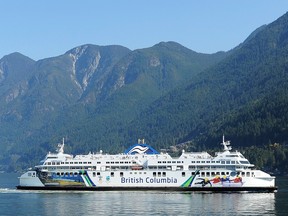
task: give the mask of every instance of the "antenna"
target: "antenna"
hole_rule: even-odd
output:
[[[57,152],[60,153],[64,153],[64,147],[65,143],[64,142],[64,137],[62,140],[62,144],[60,143],[59,142]]]
[[[224,146],[224,151],[230,151],[232,149],[231,146],[228,145],[230,145],[230,141],[225,141],[225,137],[223,133],[222,142],[221,144]]]

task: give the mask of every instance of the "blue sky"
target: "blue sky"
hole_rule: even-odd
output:
[[[1,25],[0,58],[13,52],[19,52],[35,60],[61,55],[74,47],[85,44],[106,45],[122,45],[132,50],[150,47],[162,41],[175,41],[192,50],[203,53],[213,53],[219,51],[226,51],[233,48],[246,39],[252,31],[264,24],[269,24],[287,12],[288,8],[288,0],[185,0],[78,0],[51,0],[47,1],[35,0],[11,0],[0,2],[0,19]]]

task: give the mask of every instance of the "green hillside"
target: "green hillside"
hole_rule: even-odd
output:
[[[219,141],[219,136],[224,133],[237,144],[242,146],[255,145],[260,145],[277,142],[286,143],[287,139],[287,96],[288,90],[287,55],[288,49],[287,44],[288,16],[286,15],[264,28],[234,51],[231,55],[214,67],[195,77],[189,84],[169,93],[155,103],[139,116],[131,126],[131,130],[144,132],[143,136],[150,137],[151,141],[157,141],[163,147],[168,140],[171,144],[191,140],[211,146]],[[143,119],[142,123],[138,125],[139,119]]]
[[[105,150],[122,150],[131,139],[123,134],[130,122],[152,103],[167,93],[226,57],[227,53],[221,52],[209,55],[194,52],[174,42],[162,42],[152,47],[133,51],[120,46],[107,46],[85,45],[72,49],[63,55],[38,61],[33,64],[29,75],[23,77],[23,82],[27,83],[26,89],[8,104],[4,100],[2,104],[9,112],[2,113],[1,118],[0,131],[6,132],[1,135],[1,146],[3,154],[0,154],[0,164],[10,164],[9,169],[20,169],[27,166],[27,162],[34,163],[40,159],[48,151],[54,148],[55,143],[64,136],[68,141],[67,150],[75,153],[82,152],[95,151],[101,148]]]

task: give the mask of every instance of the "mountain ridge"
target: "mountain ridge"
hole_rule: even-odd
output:
[[[78,153],[88,151],[108,150],[112,152],[119,151],[139,138],[144,138],[159,149],[187,141],[193,146],[200,150],[206,147],[213,147],[223,133],[228,135],[237,146],[264,145],[276,142],[285,144],[288,140],[285,136],[288,132],[286,107],[288,102],[286,98],[288,86],[286,55],[288,55],[288,15],[286,14],[274,22],[256,29],[243,43],[227,52],[219,52],[212,54],[197,53],[175,42],[161,42],[149,48],[133,50],[120,46],[100,46],[88,44],[76,47],[59,56],[35,61],[19,56],[27,67],[22,68],[16,63],[10,70],[26,75],[14,84],[10,86],[3,81],[0,84],[0,103],[2,107],[0,114],[0,151],[0,164],[10,164],[10,169],[21,169],[29,162],[36,161],[52,148],[55,142],[64,136],[69,144],[67,151]],[[8,71],[6,66],[8,57],[0,60],[1,78]]]

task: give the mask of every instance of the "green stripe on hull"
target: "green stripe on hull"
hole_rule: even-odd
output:
[[[194,175],[189,177],[181,186],[182,187],[186,187],[184,188],[191,187],[192,184],[197,174],[198,175],[199,174],[199,170],[196,170],[196,171]]]

